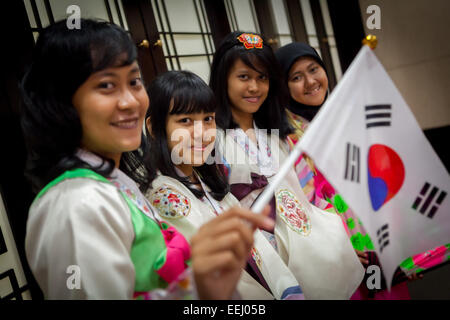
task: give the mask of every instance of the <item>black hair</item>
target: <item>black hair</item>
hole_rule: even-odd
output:
[[[82,137],[82,128],[78,113],[71,101],[76,91],[88,78],[91,74],[109,67],[120,67],[129,65],[136,61],[137,55],[136,47],[126,31],[111,23],[81,18],[79,29],[69,29],[64,19],[49,26],[42,31],[35,45],[32,63],[21,82],[21,91],[23,99],[21,121],[27,147],[28,155],[25,175],[32,181],[34,191],[37,192],[49,182],[67,170],[78,168],[89,168],[106,177],[110,175],[114,168],[114,160],[104,158],[104,163],[98,167],[92,167],[74,154],[80,146]],[[137,151],[124,153],[121,158],[120,168],[145,188],[155,175],[149,171],[145,177],[133,174],[140,167],[141,154]]]
[[[150,145],[150,152],[147,161],[147,165],[160,170],[162,174],[177,179],[192,191],[196,197],[200,198],[205,194],[201,191],[193,188],[187,177],[182,177],[177,174],[175,167],[172,161],[168,145],[168,138],[166,132],[166,122],[168,114],[188,114],[204,112],[205,113],[216,112],[217,105],[214,94],[208,86],[201,78],[189,71],[169,71],[158,76],[151,84],[149,88],[150,107],[147,112],[146,118],[150,117],[151,129],[151,133],[146,126],[147,134]],[[196,171],[211,190],[211,195],[217,200],[222,200],[229,191],[229,186],[226,178],[220,167],[216,164],[206,163],[195,168]],[[171,102],[173,106],[171,110]]]
[[[238,127],[237,123],[233,120],[230,102],[228,95],[228,79],[229,73],[234,63],[239,59],[245,64],[259,73],[264,74],[269,77],[269,92],[267,97],[259,109],[253,116],[255,122],[258,127],[262,129],[279,129],[280,138],[284,139],[288,134],[292,133],[292,129],[288,122],[285,111],[286,101],[287,94],[282,83],[282,77],[279,65],[269,44],[263,38],[263,48],[256,48],[246,49],[242,43],[237,39],[243,32],[241,31],[235,31],[226,36],[217,50],[214,55],[211,71],[210,80],[210,87],[214,92],[218,101],[218,109],[216,116],[218,126],[223,129],[229,129]],[[257,63],[265,68],[265,70],[260,70],[254,65]]]

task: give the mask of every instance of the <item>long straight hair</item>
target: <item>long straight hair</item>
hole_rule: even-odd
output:
[[[215,53],[211,69],[210,82],[209,84],[217,99],[218,103],[218,109],[216,116],[218,126],[223,129],[229,129],[238,127],[237,123],[233,120],[230,100],[228,96],[228,80],[229,74],[235,62],[239,59],[245,64],[259,73],[268,76],[269,80],[269,91],[267,97],[259,109],[252,115],[257,126],[262,129],[279,129],[280,138],[284,139],[289,134],[293,131],[287,119],[285,110],[288,95],[282,83],[283,79],[280,71],[280,67],[271,47],[267,42],[263,40],[263,47],[248,49],[237,39],[244,32],[240,31],[236,31],[227,35]],[[259,70],[255,64],[262,66],[265,70]]]
[[[106,177],[110,175],[114,168],[114,160],[103,158],[104,162],[99,167],[93,167],[76,156],[76,150],[81,146],[82,128],[78,113],[72,103],[73,96],[78,88],[94,73],[110,67],[120,67],[129,65],[136,61],[137,53],[135,45],[125,30],[111,23],[84,19],[80,20],[81,29],[67,29],[66,20],[62,20],[44,29],[38,39],[34,50],[32,63],[21,82],[21,89],[23,100],[21,123],[27,147],[28,154],[25,174],[32,182],[34,192],[38,192],[49,182],[67,170],[78,168],[88,168]],[[140,170],[147,170],[141,166],[142,153],[136,151],[122,153],[120,168],[139,183],[144,190],[149,184],[156,173],[149,171],[142,175],[134,174]]]
[[[150,152],[146,160],[147,166],[160,170],[163,175],[169,176],[178,180],[186,186],[196,197],[200,198],[205,194],[192,186],[192,183],[185,177],[179,176],[172,161],[168,143],[168,138],[166,132],[166,120],[169,115],[178,114],[207,113],[216,112],[217,104],[213,93],[206,83],[199,77],[191,72],[187,71],[169,71],[157,77],[151,84],[148,91],[151,105],[147,112],[146,118],[150,117],[151,128],[152,132],[149,132],[146,126],[146,131],[150,146]],[[226,178],[220,167],[216,163],[210,164],[206,163],[193,169],[201,176],[202,180],[211,190],[211,195],[217,200],[222,200],[229,191],[229,186]],[[170,108],[172,102],[173,107]]]

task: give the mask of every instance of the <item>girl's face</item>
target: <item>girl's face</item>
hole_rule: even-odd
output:
[[[300,57],[293,65],[290,70],[288,78],[288,85],[291,97],[296,101],[303,104],[311,106],[320,106],[324,101],[328,88],[328,79],[325,71],[312,57]]]
[[[92,74],[77,90],[72,98],[72,102],[79,115],[82,128],[82,134],[81,147],[105,157],[115,160],[118,167],[122,153],[135,150],[140,146],[142,127],[149,101],[146,91],[142,83],[139,65],[135,62],[128,66],[108,68]]]
[[[269,88],[269,79],[267,75],[258,72],[245,64],[241,59],[237,59],[230,70],[227,81],[228,89],[228,97],[231,103],[232,113],[239,113],[252,114],[258,111],[258,110],[268,96]],[[255,67],[259,70],[266,70],[259,63],[255,63]]]
[[[166,121],[166,133],[169,149],[173,163],[186,174],[190,176],[193,167],[203,165],[214,148],[214,144],[216,133],[215,112],[208,113],[200,112],[201,113],[181,114],[168,114]]]

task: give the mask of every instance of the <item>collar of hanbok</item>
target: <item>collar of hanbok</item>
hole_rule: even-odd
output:
[[[204,196],[200,200],[204,203],[211,207],[216,214],[216,215],[220,214],[223,210],[223,208],[217,200],[213,198],[211,194],[210,193],[211,189],[205,184],[200,175],[201,174],[198,174],[196,170],[193,170],[193,173],[197,179],[200,183],[202,190],[203,188]],[[181,170],[176,167],[175,166],[175,170],[179,176],[183,177],[187,177]]]
[[[253,129],[248,130],[254,130],[257,143],[256,145],[241,128],[231,129],[226,131],[245,152],[249,158],[250,162],[256,164],[260,168],[260,173],[267,177],[273,176],[278,170],[278,164],[274,158],[268,141],[272,141],[267,133],[267,129],[260,129],[257,127],[255,122],[253,122]]]
[[[107,179],[112,183],[122,192],[129,197],[138,208],[145,214],[152,219],[157,221],[158,223],[160,222],[157,217],[154,213],[155,212],[153,207],[139,189],[136,183],[124,173],[124,172],[115,167],[111,174]],[[76,155],[82,160],[94,167],[100,168],[107,165],[104,159],[97,155],[91,152],[84,149],[77,149]]]

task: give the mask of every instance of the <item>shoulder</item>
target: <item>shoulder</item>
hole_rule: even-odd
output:
[[[111,221],[110,216],[120,217],[120,220],[125,223],[130,220],[129,209],[125,200],[115,186],[111,184],[94,180],[87,178],[74,178],[67,179],[50,188],[40,197],[35,200],[30,208],[29,217],[29,222],[44,219],[48,222],[53,221],[53,224],[62,223],[72,223],[75,221],[85,221],[88,223],[95,221],[100,221],[104,222]]]
[[[152,188],[146,192],[146,196],[155,209],[157,209],[161,217],[169,219],[177,219],[187,217],[191,210],[192,203],[191,199],[196,198],[184,185],[174,178],[159,175],[152,184]]]

